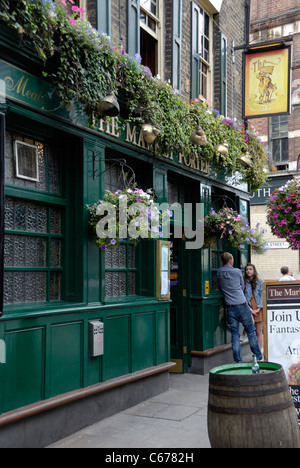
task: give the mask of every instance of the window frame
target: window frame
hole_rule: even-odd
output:
[[[284,165],[288,165],[289,161],[289,149],[288,128],[289,120],[287,115],[280,116],[269,117],[269,130],[270,140],[271,156],[272,160],[271,163],[279,166]],[[279,145],[280,159],[276,161],[274,157],[274,141],[280,144]],[[283,158],[283,144],[284,140],[287,144],[287,149],[285,158]],[[276,132],[273,131],[275,125],[278,125],[278,131]],[[282,130],[282,127],[287,125],[287,130]],[[274,119],[278,119],[278,122],[274,122]]]
[[[139,34],[141,34],[141,28],[155,40],[157,41],[157,46],[155,51],[157,55],[156,59],[157,63],[157,72],[160,76],[163,68],[162,63],[162,46],[161,48],[162,40],[162,32],[163,10],[162,0],[157,0],[157,4],[158,16],[153,14],[145,8],[140,3],[140,9],[139,30]],[[154,31],[146,24],[141,20],[141,12],[152,21],[156,23],[156,31]],[[154,76],[154,72],[152,69],[151,71]]]
[[[213,62],[212,64],[213,56],[213,35],[212,16],[203,7],[198,5],[196,2],[192,2],[192,25],[191,63],[191,81],[192,79],[191,88],[191,99],[202,97],[206,101],[212,102],[213,94]],[[204,90],[202,84],[203,78],[205,75],[202,71],[202,66],[207,68],[206,88],[207,86],[206,95],[203,94]],[[206,16],[208,19],[208,32],[209,36],[205,36],[205,22]],[[209,49],[204,49],[205,39],[207,39],[209,43],[208,48]],[[203,19],[203,32],[201,29],[201,16]],[[208,61],[205,56],[204,50],[206,50],[208,54]]]
[[[5,194],[4,207],[6,199],[11,198],[15,201],[31,202],[43,205],[46,210],[46,232],[27,231],[15,229],[4,229],[4,236],[21,236],[26,238],[33,237],[38,237],[46,240],[46,259],[45,266],[6,266],[4,258],[3,271],[5,277],[5,272],[46,272],[46,297],[45,301],[17,302],[12,302],[4,304],[4,310],[18,306],[34,306],[36,304],[52,304],[56,302],[64,302],[64,287],[66,270],[65,255],[66,223],[66,216],[67,200],[63,192],[63,181],[62,174],[65,170],[62,162],[62,158],[58,157],[59,163],[59,193],[50,191],[48,150],[47,147],[52,143],[41,136],[33,135],[25,129],[19,130],[9,128],[6,130],[11,136],[11,142],[14,148],[14,142],[19,140],[14,140],[14,135],[17,135],[25,140],[32,141],[36,143],[43,144],[47,170],[46,179],[47,190],[43,190],[36,188],[14,184],[5,181]],[[51,244],[53,239],[57,239],[61,240],[60,254],[61,256],[61,266],[51,266]],[[56,207],[61,208],[61,232],[57,233],[51,232],[51,208]],[[61,273],[60,286],[60,299],[51,300],[51,274],[55,272]],[[15,170],[12,178],[18,178]],[[15,159],[14,150],[12,152],[12,158]],[[31,179],[27,182],[34,182]],[[57,149],[59,145],[54,145]],[[5,296],[5,292],[3,292],[3,297]],[[61,153],[60,149],[57,150]]]

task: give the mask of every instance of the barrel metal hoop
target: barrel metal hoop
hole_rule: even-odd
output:
[[[244,414],[247,415],[263,414],[276,412],[284,410],[294,406],[293,402],[291,400],[280,404],[272,406],[257,408],[247,408],[227,407],[229,408],[223,407],[219,407],[214,405],[208,404],[208,410],[217,413],[221,414],[240,415]]]
[[[289,387],[287,384],[280,387],[274,388],[257,390],[253,391],[243,391],[233,390],[233,391],[221,389],[210,387],[209,392],[210,394],[218,396],[231,397],[256,397],[272,395],[282,393],[286,391],[289,391]]]
[[[244,375],[240,376],[236,375],[220,374],[214,374],[210,373],[209,379],[209,383],[213,385],[218,385],[228,387],[257,386],[275,384],[281,382],[285,379],[285,374],[282,368],[280,370],[270,373],[266,374],[252,375]]]

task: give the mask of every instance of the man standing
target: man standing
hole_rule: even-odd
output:
[[[257,339],[255,327],[252,319],[251,312],[246,302],[246,299],[244,293],[244,282],[241,270],[233,267],[234,260],[232,255],[227,252],[222,254],[221,258],[223,265],[217,272],[217,276],[220,288],[224,295],[225,301],[227,308],[227,322],[231,330],[233,355],[235,362],[242,362],[241,350],[241,346],[239,338],[239,323],[242,323],[248,335],[249,343],[252,353],[256,355],[257,360],[262,360],[262,356]]]
[[[295,281],[295,277],[294,279],[293,277],[287,266],[283,266],[280,271],[281,271],[282,276],[283,274],[282,278],[279,279],[279,281]]]

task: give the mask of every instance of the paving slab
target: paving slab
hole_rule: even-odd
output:
[[[170,386],[169,390],[140,404],[105,419],[47,447],[49,448],[171,448],[210,448],[207,429],[208,375],[204,376],[192,374],[170,374]]]

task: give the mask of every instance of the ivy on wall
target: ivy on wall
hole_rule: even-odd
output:
[[[127,54],[121,42],[113,47],[108,36],[95,30],[83,17],[83,9],[75,6],[73,0],[0,0],[0,21],[18,32],[22,43],[31,42],[37,55],[43,61],[43,76],[55,86],[63,105],[68,106],[74,99],[83,104],[86,112],[89,116],[94,117],[98,115],[97,104],[108,93],[111,82],[121,106],[121,113],[125,120],[136,125],[144,124],[146,117],[151,124],[157,124],[157,111],[145,114],[142,110],[148,107],[158,107],[162,112],[161,131],[155,143],[155,150],[159,156],[170,152],[192,154],[202,157],[214,164],[216,168],[225,169],[228,174],[241,173],[241,181],[249,183],[253,192],[262,186],[266,180],[268,155],[268,149],[260,141],[254,129],[246,129],[243,124],[220,115],[216,109],[210,107],[199,97],[187,102],[167,84],[152,75],[150,70],[141,63],[142,59],[138,54],[132,57]],[[205,146],[197,146],[190,142],[189,136],[196,130],[197,118],[183,118],[190,112],[195,113],[207,138]],[[222,155],[215,149],[216,145],[223,143],[225,138],[229,146],[227,156]],[[248,152],[252,160],[251,166],[245,168],[238,158]]]

